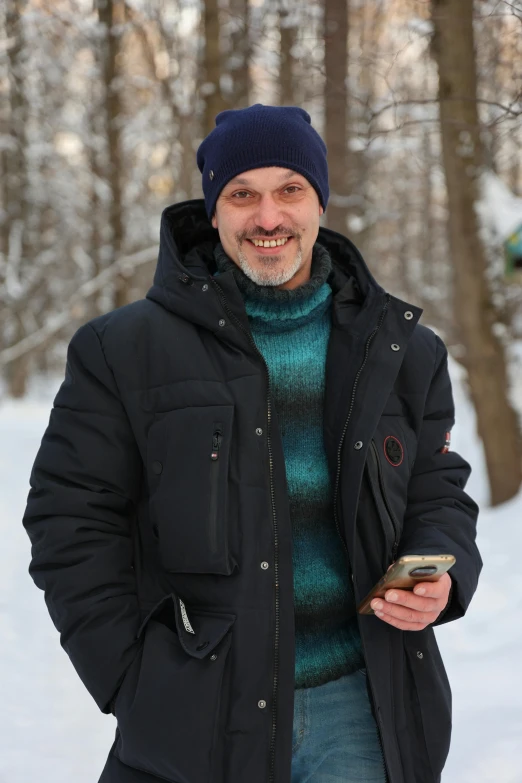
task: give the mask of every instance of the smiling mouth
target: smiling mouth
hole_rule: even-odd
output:
[[[284,238],[272,239],[248,239],[249,242],[258,248],[269,248],[282,247],[288,243],[293,237],[282,237]]]

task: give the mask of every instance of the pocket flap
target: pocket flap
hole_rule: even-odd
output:
[[[182,600],[176,594],[172,593],[163,597],[145,618],[138,632],[139,638],[151,619],[157,619],[169,627],[176,633],[183,648],[190,656],[202,659],[207,655],[218,645],[235,621],[235,615],[201,610],[188,610]]]

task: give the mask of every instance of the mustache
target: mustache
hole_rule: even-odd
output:
[[[291,236],[298,240],[302,239],[300,233],[292,229],[282,226],[278,226],[275,230],[267,231],[259,227],[255,230],[241,232],[236,235],[236,239],[241,244],[245,239],[258,238],[264,237],[264,238],[269,239],[276,236],[285,235]]]

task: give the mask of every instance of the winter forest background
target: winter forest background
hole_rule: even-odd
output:
[[[456,440],[476,470],[470,486],[483,505],[481,544],[486,564],[474,611],[460,624],[439,630],[456,693],[456,734],[445,782],[521,783],[520,752],[522,688],[518,658],[522,649],[520,618],[522,586],[516,543],[521,543],[522,492],[522,0],[69,0],[1,0],[0,11],[0,520],[3,538],[0,575],[0,692],[4,706],[0,726],[0,783],[97,779],[113,730],[94,710],[61,650],[42,599],[28,578],[29,543],[21,525],[30,469],[63,371],[67,344],[75,330],[89,318],[142,297],[151,283],[156,259],[160,214],[165,205],[202,195],[194,153],[220,110],[256,103],[298,104],[307,110],[328,145],[331,197],[323,223],[351,237],[381,284],[392,293],[424,308],[423,322],[439,332],[449,347],[457,403]],[[39,740],[27,746],[27,733]]]

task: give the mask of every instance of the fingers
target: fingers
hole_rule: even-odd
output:
[[[435,620],[440,612],[438,609],[434,611],[421,611],[398,604],[394,604],[382,599],[378,599],[372,602],[372,608],[374,609],[376,616],[394,626],[403,630],[422,630]]]
[[[439,598],[423,597],[417,595],[410,591],[394,589],[386,591],[385,597],[385,601],[398,607],[405,607],[416,612],[431,612],[436,610],[437,606],[440,602]]]
[[[423,630],[435,621],[436,617],[429,622],[423,623],[413,623],[401,620],[391,615],[387,615],[375,612],[376,616],[382,621],[400,630],[416,632]]]
[[[431,598],[439,598],[444,599],[446,604],[448,597],[451,584],[451,576],[446,572],[437,582],[423,582],[418,584],[414,589],[414,594]]]
[[[378,618],[402,630],[422,630],[435,621],[447,604],[451,582],[449,575],[445,574],[438,582],[434,583],[423,582],[415,587],[415,592],[396,589],[388,590],[383,599],[374,599],[371,605]]]

